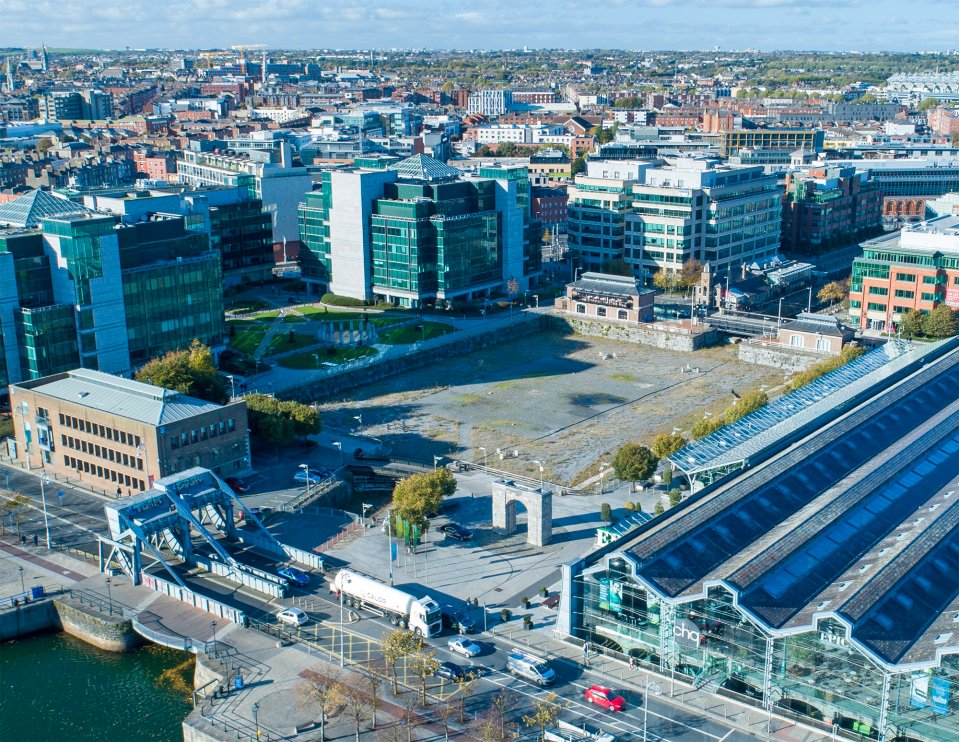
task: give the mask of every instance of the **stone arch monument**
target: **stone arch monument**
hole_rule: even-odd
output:
[[[492,485],[492,517],[494,530],[503,535],[512,535],[516,530],[516,500],[522,502],[528,513],[528,532],[527,543],[541,547],[549,543],[552,533],[552,492],[536,487],[505,480],[495,480]]]

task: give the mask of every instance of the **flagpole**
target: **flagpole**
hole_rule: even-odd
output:
[[[388,548],[389,572],[389,583],[391,587],[393,584],[393,553],[392,530],[392,511],[389,511],[387,517]]]

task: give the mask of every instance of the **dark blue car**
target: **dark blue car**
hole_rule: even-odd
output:
[[[288,580],[292,583],[298,586],[304,586],[309,584],[310,580],[310,576],[300,569],[293,567],[284,567],[277,570],[278,575]]]

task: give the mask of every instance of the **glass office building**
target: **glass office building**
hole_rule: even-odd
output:
[[[592,643],[625,662],[631,657],[646,667],[678,681],[759,706],[841,738],[891,740],[943,740],[959,738],[959,530],[959,399],[959,340],[907,353],[860,379],[855,396],[836,389],[821,409],[845,408],[832,424],[812,423],[813,436],[803,432],[785,452],[765,433],[771,454],[755,453],[744,473],[721,480],[689,497],[678,507],[564,569],[564,615],[557,621],[560,632]],[[724,429],[726,437],[756,438],[755,421],[744,419]],[[670,461],[690,460],[708,438],[670,457]],[[784,419],[792,427],[800,425],[784,407]]]

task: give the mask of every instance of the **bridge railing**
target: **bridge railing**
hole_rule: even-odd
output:
[[[143,574],[143,584],[147,587],[205,611],[215,616],[229,620],[240,625],[246,626],[248,621],[246,614],[242,611],[226,604],[195,592],[191,590],[183,588],[176,584],[154,575]]]

